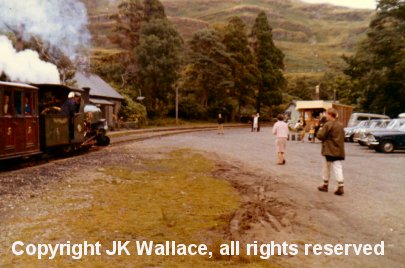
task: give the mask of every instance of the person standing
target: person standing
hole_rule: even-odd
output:
[[[259,119],[260,115],[258,112],[257,114],[253,116],[252,128],[252,132],[260,132],[260,126]]]
[[[221,113],[219,113],[218,116],[217,120],[218,124],[218,130],[217,134],[219,135],[221,135],[219,134],[224,135],[224,130],[223,123],[224,125],[224,120]]]
[[[343,125],[339,122],[337,120],[338,113],[336,109],[331,108],[327,110],[327,116],[326,114],[327,122],[318,130],[317,138],[322,141],[322,154],[325,158],[323,166],[323,184],[317,188],[318,190],[324,192],[328,192],[329,181],[332,173],[333,173],[338,183],[338,186],[334,193],[337,195],[344,195],[344,182],[342,162],[345,158],[344,137],[344,129]]]
[[[286,163],[285,156],[286,147],[289,131],[287,123],[284,122],[284,116],[280,113],[277,117],[277,121],[273,128],[273,133],[276,137],[276,147],[278,159],[277,164],[279,165],[283,165]]]
[[[254,132],[254,124],[255,114],[253,114],[250,116],[250,120],[249,120],[251,127],[251,132]]]

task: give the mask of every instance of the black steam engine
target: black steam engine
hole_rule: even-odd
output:
[[[31,85],[15,83],[0,82],[0,160],[5,159],[24,157],[41,154],[47,152],[66,152],[89,149],[92,145],[105,146],[109,145],[110,140],[106,135],[107,127],[105,119],[101,119],[101,112],[99,108],[89,103],[89,89],[78,89],[62,85],[50,84],[41,84]]]

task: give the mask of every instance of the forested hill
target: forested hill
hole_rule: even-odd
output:
[[[286,71],[292,73],[303,73],[322,72],[330,68],[336,68],[342,64],[341,55],[352,53],[356,44],[363,36],[374,13],[372,10],[353,9],[323,4],[310,4],[295,0],[189,0],[162,0],[170,19],[177,27],[186,41],[196,31],[209,25],[224,22],[231,16],[239,16],[251,26],[259,11],[265,11],[268,15],[269,19],[274,30],[274,37],[277,44],[286,55]],[[87,5],[90,18],[90,28],[93,35],[93,45],[95,54],[113,52],[114,47],[109,41],[107,36],[111,28],[112,23],[110,16],[115,13],[117,5],[120,0],[82,0]]]

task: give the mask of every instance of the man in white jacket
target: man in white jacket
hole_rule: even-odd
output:
[[[278,121],[273,127],[273,133],[276,137],[276,146],[278,157],[277,165],[284,165],[286,162],[285,157],[285,153],[286,147],[289,131],[287,123],[285,123],[284,119],[284,115],[281,114],[277,116]]]

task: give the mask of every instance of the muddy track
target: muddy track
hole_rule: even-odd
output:
[[[281,233],[293,234],[293,224],[296,214],[293,210],[294,203],[284,198],[280,199],[277,195],[278,183],[275,179],[248,172],[244,168],[237,165],[232,165],[228,163],[222,163],[217,165],[217,169],[213,173],[214,176],[228,180],[231,184],[238,192],[241,197],[242,204],[238,211],[233,216],[230,222],[230,231],[232,240],[245,241],[249,241],[251,234],[264,230],[275,235]]]

